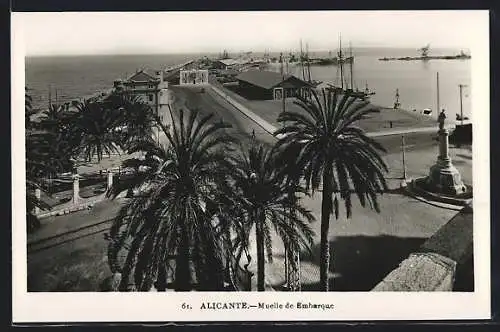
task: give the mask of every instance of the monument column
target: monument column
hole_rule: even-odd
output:
[[[438,131],[439,147],[439,152],[438,161],[442,161],[440,162],[444,164],[449,164],[451,161],[449,154],[449,132],[447,129],[443,128]]]
[[[438,134],[439,144],[439,153],[436,164],[431,167],[429,175],[427,179],[427,184],[432,191],[444,194],[455,195],[465,193],[466,188],[461,179],[460,173],[458,171],[454,166],[449,155],[449,143],[448,139],[449,135],[449,131],[443,127],[446,116],[443,109],[438,118],[439,126]]]

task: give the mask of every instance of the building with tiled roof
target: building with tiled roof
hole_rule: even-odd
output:
[[[303,94],[304,89],[310,88],[310,84],[292,75],[283,75],[277,72],[257,70],[248,70],[250,71],[243,72],[236,76],[241,94],[250,99],[282,99],[283,91],[285,91],[287,97],[293,97],[299,94]]]
[[[162,89],[166,89],[168,87],[168,83],[164,81],[164,73],[161,69],[155,71],[147,69],[141,69],[133,74],[126,81],[117,80],[114,84],[115,91],[121,92],[133,96],[137,96],[144,102],[148,104],[157,112],[161,104],[161,94]]]

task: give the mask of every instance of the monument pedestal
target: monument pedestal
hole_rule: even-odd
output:
[[[437,163],[430,168],[430,172],[426,182],[428,186],[433,192],[451,195],[458,195],[466,192],[466,187],[463,183],[459,172],[453,165],[448,153],[449,148],[448,143],[448,138],[449,134],[448,130],[443,128],[438,131],[439,139],[439,154]]]

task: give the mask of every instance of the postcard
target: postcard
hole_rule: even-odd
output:
[[[321,321],[410,320],[461,320],[490,318],[489,81],[489,11],[463,10],[453,11],[52,12],[12,12],[12,212],[13,322]]]

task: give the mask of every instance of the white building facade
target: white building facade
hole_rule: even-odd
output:
[[[208,84],[208,79],[209,75],[208,70],[204,69],[194,69],[190,70],[181,70],[180,73],[180,77],[179,84],[182,85],[204,85]]]

